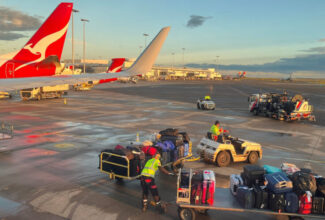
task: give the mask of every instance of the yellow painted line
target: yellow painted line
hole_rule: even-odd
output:
[[[55,144],[54,147],[59,148],[70,148],[76,146],[74,144],[68,143],[62,143],[58,144]]]

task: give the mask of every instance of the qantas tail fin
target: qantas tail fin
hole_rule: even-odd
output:
[[[107,71],[107,73],[113,73],[120,72],[122,69],[123,65],[125,61],[125,58],[114,58],[113,57],[112,62]]]
[[[169,32],[170,28],[171,27],[166,27],[162,29],[161,30],[148,46],[137,59],[134,63],[127,71],[128,72],[133,75],[140,75],[146,73],[151,70],[152,66],[154,63],[166,38]]]
[[[60,61],[63,48],[73,5],[73,3],[60,3],[57,7],[27,43],[12,59],[5,62],[0,68],[0,78],[13,78],[26,77],[47,76],[54,75],[57,67]]]

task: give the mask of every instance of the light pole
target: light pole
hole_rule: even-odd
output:
[[[182,52],[183,62],[183,68],[185,68],[184,57],[185,48],[182,48]]]
[[[221,56],[216,56],[216,72],[218,72],[218,58]]]
[[[75,9],[72,9],[72,13],[71,17],[72,21],[71,20],[72,26],[72,71],[74,74],[74,15],[72,14],[76,13],[80,12],[79,11]]]
[[[147,37],[150,35],[145,33],[143,35],[145,38],[145,46],[144,46],[146,49],[146,43]]]
[[[90,21],[86,19],[81,19],[81,20],[83,23],[83,71],[85,74],[85,23]]]

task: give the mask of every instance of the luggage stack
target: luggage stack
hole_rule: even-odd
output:
[[[171,162],[174,162],[181,158],[188,156],[190,152],[189,147],[190,149],[190,139],[187,133],[185,132],[179,132],[178,129],[171,128],[167,128],[167,129],[160,131],[159,133],[160,138],[159,138],[155,141],[153,146],[157,148],[157,150],[161,153],[162,157],[161,156],[161,161],[163,165]]]
[[[230,175],[230,191],[236,198],[239,204],[244,208],[248,208],[269,209],[276,212],[283,212],[305,214],[320,214],[325,215],[325,178],[312,173],[312,171],[308,169],[298,168],[293,164],[283,163],[280,168],[267,165],[262,167],[255,165],[245,165],[243,171],[240,175],[234,174]]]
[[[191,204],[200,205],[207,205],[212,206],[214,202],[215,184],[215,175],[213,171],[209,170],[205,170],[198,172],[194,172],[192,177],[191,180],[191,196],[190,200]]]

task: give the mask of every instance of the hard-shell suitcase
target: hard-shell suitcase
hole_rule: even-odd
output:
[[[285,207],[285,211],[291,213],[296,213],[298,211],[299,207],[299,200],[297,195],[293,192],[290,192],[285,194],[285,202],[286,200],[285,205],[286,203]]]
[[[305,194],[299,196],[299,208],[298,213],[301,214],[310,214],[312,209],[312,195],[310,191],[306,191]]]
[[[278,173],[267,174],[266,173],[265,178],[267,181],[268,182],[267,187],[271,192],[276,193],[284,193],[292,191],[292,186],[293,188],[292,182],[286,175],[285,173],[281,172],[276,172]]]
[[[264,176],[265,172],[264,168],[257,165],[245,165],[244,168],[243,177],[245,185],[251,187],[256,184],[257,185],[263,185],[264,183]]]
[[[255,197],[255,203],[254,207],[260,209],[264,209],[268,208],[268,192],[267,192],[260,187],[262,186],[254,185],[253,188],[254,193]]]
[[[315,214],[325,214],[324,205],[324,197],[313,197],[312,200],[312,213]]]
[[[281,193],[277,194],[270,192],[269,195],[269,207],[272,211],[279,212],[283,212],[285,209],[286,204],[285,201],[285,194]]]
[[[265,168],[266,174],[269,174],[278,172],[282,172],[283,171],[279,168],[273,166],[267,165],[263,165],[264,170]]]
[[[213,171],[209,170],[204,170],[203,173],[202,199],[202,203],[204,204],[208,204],[211,206],[212,206],[214,201],[215,185],[215,175]]]
[[[236,197],[239,204],[244,208],[249,209],[254,208],[255,202],[255,198],[254,193],[252,189],[245,186],[243,187],[239,187],[237,190],[237,195]]]
[[[202,182],[197,182],[194,184],[192,184],[191,193],[191,203],[193,204],[200,205],[202,201]]]
[[[237,190],[239,186],[243,186],[244,184],[243,180],[241,176],[237,174],[233,174],[231,175],[230,176],[230,189],[231,193],[235,196],[237,195]]]

